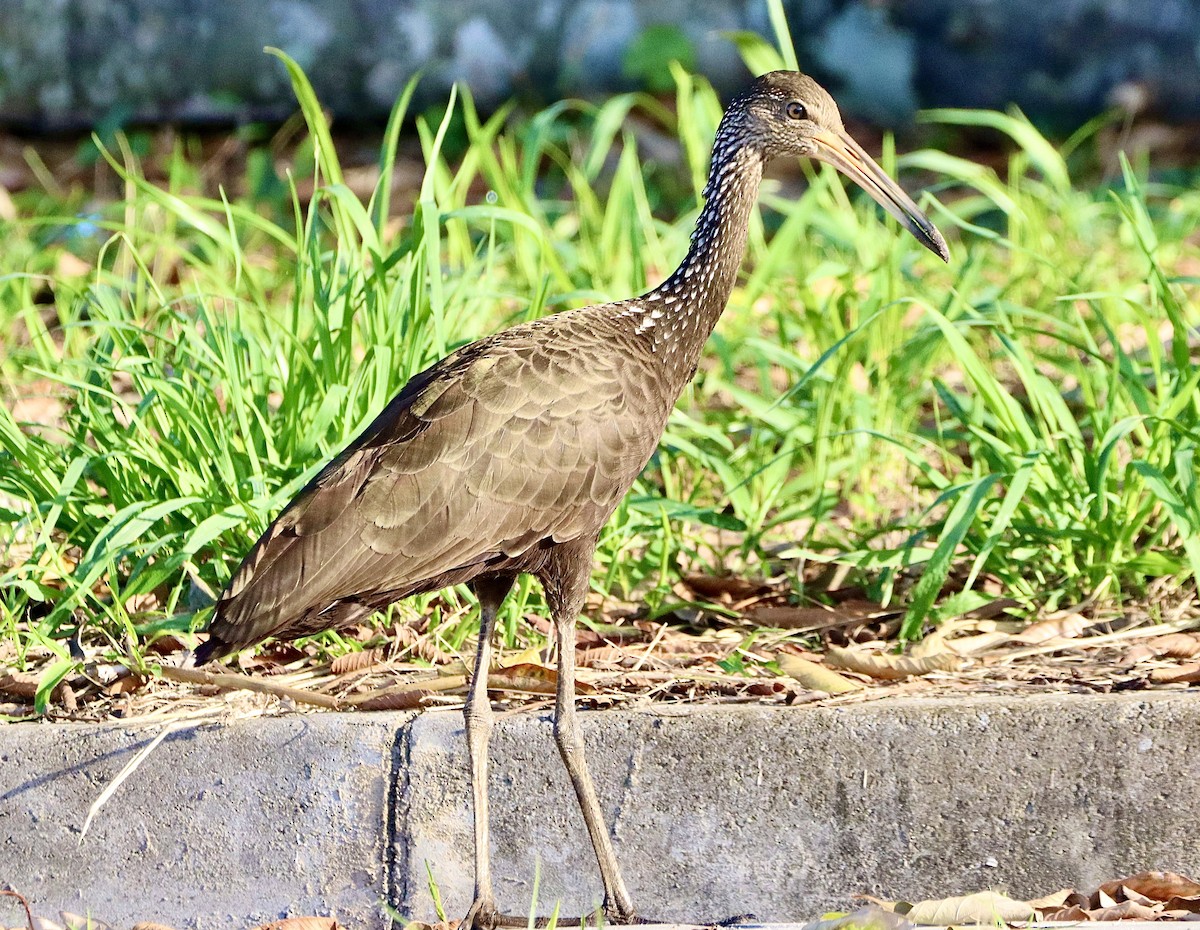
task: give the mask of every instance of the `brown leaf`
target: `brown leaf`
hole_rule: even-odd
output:
[[[488,691],[516,691],[543,694],[552,694],[556,692],[558,676],[555,669],[529,662],[524,662],[493,670],[488,674]],[[588,683],[576,680],[576,693],[594,692],[596,688]]]
[[[381,648],[375,648],[365,651],[350,653],[335,658],[331,664],[331,672],[336,675],[365,670],[385,661],[385,650]]]
[[[1101,621],[1088,618],[1076,612],[1065,612],[1035,623],[1013,637],[1015,641],[1030,645],[1042,644],[1051,640],[1076,638],[1087,629]]]
[[[187,647],[180,638],[172,634],[166,633],[158,636],[145,646],[145,650],[157,655],[164,656],[184,651]]]
[[[733,600],[738,601],[768,593],[771,589],[769,585],[762,582],[731,575],[716,576],[705,574],[689,574],[682,579],[683,584],[700,598],[714,601],[723,600]]]
[[[1161,906],[1150,907],[1131,901],[1124,901],[1110,906],[1087,909],[1077,906],[1066,908],[1056,912],[1048,912],[1043,915],[1045,919],[1058,922],[1128,920],[1155,920],[1161,915]]]
[[[1088,904],[1090,900],[1089,896],[1084,895],[1073,889],[1063,889],[1057,892],[1027,902],[1033,909],[1047,913],[1063,909],[1070,906],[1083,905]]]
[[[354,706],[363,711],[406,710],[411,710],[420,708],[424,699],[432,696],[435,692],[429,689],[407,689],[399,691],[387,688],[356,702]]]
[[[1149,677],[1153,683],[1185,683],[1200,682],[1200,662],[1179,665],[1152,670]]]
[[[1011,635],[1000,631],[992,631],[946,640],[946,646],[947,650],[963,657],[975,656],[988,651],[1011,640]]]
[[[788,653],[781,653],[776,657],[781,670],[796,680],[808,690],[821,691],[831,694],[838,694],[861,689],[863,685],[846,678],[835,671],[824,666]]]
[[[12,670],[0,672],[0,692],[19,697],[35,697],[38,687],[39,676],[28,673]]]
[[[867,620],[895,615],[895,611],[887,611],[878,604],[869,601],[853,600],[832,607],[816,606],[765,606],[754,608],[746,612],[746,617],[756,624],[790,630],[821,630],[853,625]]]
[[[132,930],[174,930],[174,928],[164,925],[152,922],[139,922],[132,927]]]
[[[144,686],[147,680],[134,673],[130,673],[118,678],[105,687],[105,693],[111,696],[132,693],[138,690]]]
[[[1127,889],[1148,899],[1161,902],[1177,896],[1188,897],[1200,895],[1200,883],[1179,873],[1156,871],[1145,871],[1128,877],[1116,880],[1100,885],[1100,891],[1119,901],[1123,896],[1119,893],[1123,889]]]
[[[917,902],[904,915],[911,921],[918,924],[945,926],[964,924],[993,925],[1017,921],[1027,921],[1035,918],[1034,910],[1028,903],[1014,900],[998,892],[986,891],[963,896]]]
[[[963,660],[956,656],[945,653],[919,658],[878,654],[838,647],[829,647],[824,660],[831,665],[868,675],[874,678],[886,680],[898,680],[935,671],[954,671],[962,666]]]
[[[1189,658],[1200,655],[1200,634],[1192,633],[1173,633],[1155,637],[1143,643],[1136,644],[1126,651],[1121,660],[1124,664],[1133,665],[1146,659],[1164,656],[1179,658]]]
[[[1192,914],[1200,914],[1200,895],[1195,896],[1173,896],[1164,902],[1165,911],[1182,912],[1186,912]]]
[[[1178,632],[1157,637],[1148,644],[1156,650],[1156,654],[1176,658],[1191,658],[1200,655],[1200,634],[1194,633]]]
[[[340,930],[338,923],[333,918],[311,917],[297,917],[276,921],[253,928],[253,930]]]

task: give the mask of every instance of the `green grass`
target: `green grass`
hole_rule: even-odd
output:
[[[48,688],[72,669],[71,636],[133,654],[160,630],[189,630],[207,619],[203,591],[218,591],[264,526],[315,469],[361,429],[408,377],[454,347],[514,322],[572,306],[626,296],[659,281],[684,254],[721,105],[706,83],[676,69],[676,108],[636,93],[595,105],[565,102],[520,119],[507,108],[485,119],[461,90],[437,121],[408,113],[406,93],[387,128],[375,196],[365,205],[348,190],[320,107],[302,73],[286,59],[306,123],[317,194],[304,203],[291,176],[275,182],[282,199],[203,198],[200,168],[183,143],[166,162],[166,181],[150,183],[128,147],[103,152],[125,187],[119,202],[91,207],[70,196],[21,196],[18,219],[0,222],[0,335],[6,392],[20,396],[41,378],[67,398],[62,424],[53,430],[0,415],[0,638],[15,646],[15,662],[45,665]],[[1070,161],[1017,113],[939,112],[933,121],[990,125],[1014,147],[1004,175],[936,150],[884,156],[883,166],[913,188],[914,169],[933,184],[923,202],[951,241],[952,263],[945,268],[830,170],[812,170],[799,198],[764,189],[740,285],[655,458],[603,535],[593,583],[598,590],[640,599],[655,614],[677,602],[670,589],[683,570],[790,572],[798,597],[820,597],[811,564],[838,561],[878,600],[906,606],[905,638],[1002,591],[1030,613],[1094,597],[1117,602],[1138,598],[1159,577],[1191,586],[1200,571],[1200,521],[1195,458],[1200,382],[1187,340],[1197,324],[1195,262],[1200,192],[1157,185],[1128,163],[1114,185],[1090,190],[1071,181],[1090,143],[1075,139]],[[428,165],[413,214],[395,222],[389,203],[396,141],[405,120],[419,136]],[[465,593],[411,601],[432,615],[446,646],[457,649],[473,631]],[[683,168],[643,162],[627,117],[632,112],[680,141]],[[519,614],[539,604],[537,587],[523,583],[501,629],[508,645],[522,636]],[[81,257],[91,270],[80,278],[60,273],[62,254]],[[747,45],[745,52],[770,67],[772,49]]]

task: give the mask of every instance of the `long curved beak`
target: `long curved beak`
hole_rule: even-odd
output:
[[[812,136],[818,148],[813,157],[832,165],[858,184],[922,244],[944,261],[949,262],[948,248],[940,232],[910,198],[853,139],[843,133],[822,129]]]

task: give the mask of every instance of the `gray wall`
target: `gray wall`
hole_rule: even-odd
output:
[[[343,118],[371,120],[383,116],[413,71],[425,68],[424,100],[441,97],[452,80],[465,80],[485,106],[518,91],[543,99],[626,87],[620,64],[625,50],[648,25],[678,23],[696,48],[696,66],[726,90],[746,79],[738,55],[722,33],[740,28],[769,33],[763,0],[168,0],[3,0],[0,4],[0,123],[42,129],[85,127],[103,120],[222,122],[281,117],[294,108],[282,65],[261,52],[264,45],[282,46],[306,68],[324,102]],[[926,106],[1001,106],[1015,100],[1037,120],[1073,125],[1104,109],[1115,93],[1143,100],[1169,118],[1200,117],[1200,4],[1181,0],[785,0],[803,66],[829,83],[849,111],[892,125],[905,123],[915,108]]]

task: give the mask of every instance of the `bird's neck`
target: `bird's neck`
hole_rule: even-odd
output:
[[[713,163],[704,192],[704,204],[691,237],[691,247],[680,265],[663,283],[643,297],[644,317],[639,326],[652,339],[655,352],[663,357],[668,369],[680,375],[679,392],[690,378],[703,347],[728,302],[745,250],[749,221],[763,173],[764,156],[751,146],[723,144],[723,132],[719,132],[714,150]]]

